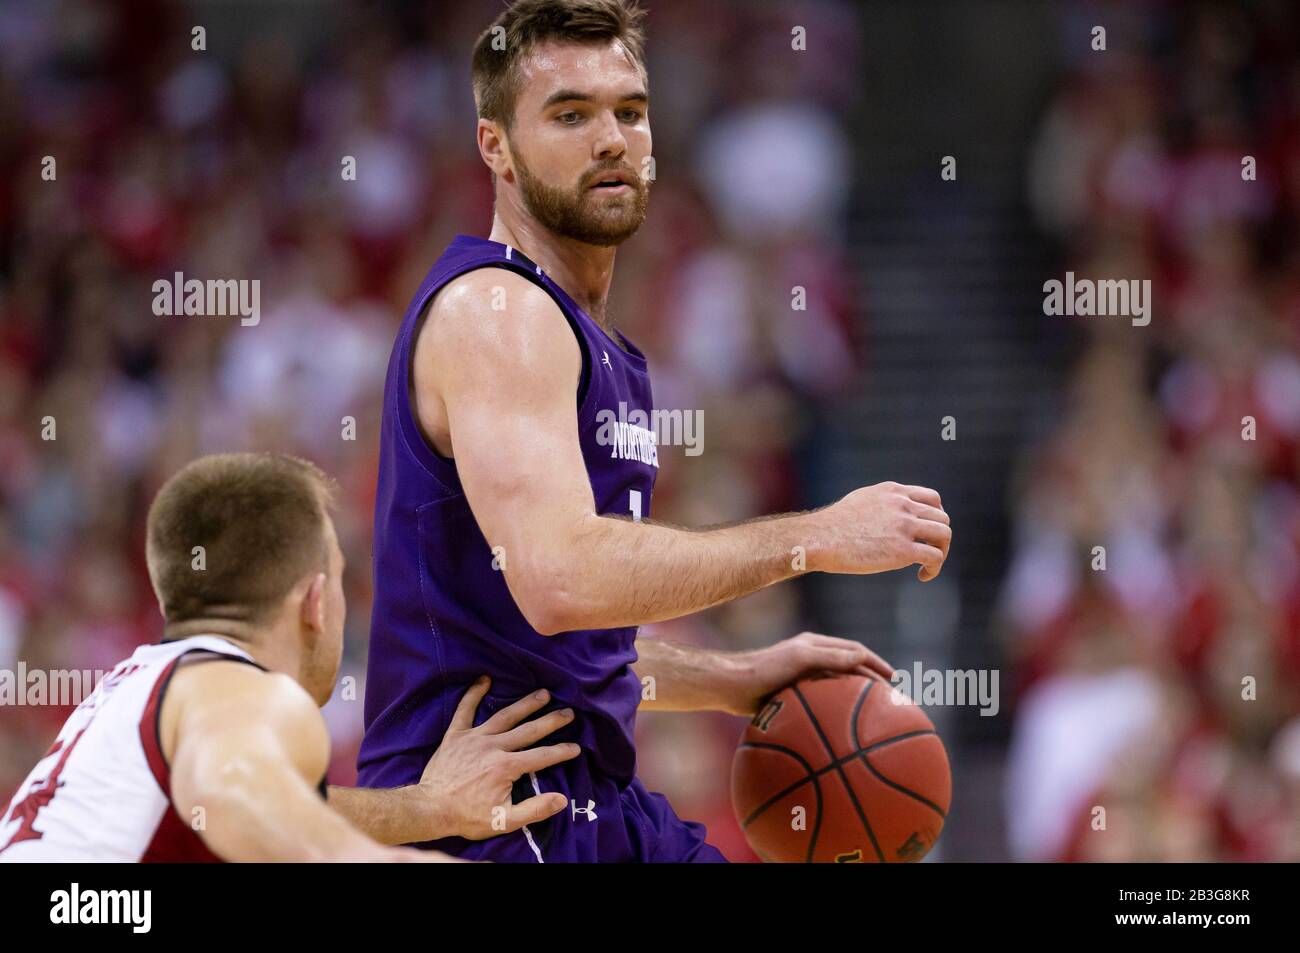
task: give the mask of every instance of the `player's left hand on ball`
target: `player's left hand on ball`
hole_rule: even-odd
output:
[[[744,653],[737,657],[743,667],[744,675],[734,703],[728,708],[737,714],[753,715],[766,697],[801,678],[822,674],[842,674],[876,675],[888,681],[893,676],[893,667],[878,655],[859,642],[810,632],[805,632],[772,646]]]
[[[461,699],[442,742],[429,761],[418,787],[427,791],[433,811],[440,817],[439,836],[458,836],[476,841],[493,837],[545,819],[564,809],[569,802],[563,794],[551,792],[534,796],[514,805],[510,793],[517,778],[574,758],[580,751],[578,744],[568,743],[536,747],[532,746],[573,720],[572,709],[557,710],[525,722],[551,700],[549,692],[538,690],[496,713],[477,728],[473,723],[477,707],[489,689],[490,681],[486,676],[473,684]]]

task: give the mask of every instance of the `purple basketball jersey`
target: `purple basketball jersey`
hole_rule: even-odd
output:
[[[410,397],[409,378],[421,313],[439,289],[457,276],[484,266],[511,269],[547,291],[562,311],[582,348],[582,372],[575,403],[582,452],[599,514],[648,516],[657,467],[657,449],[647,428],[627,425],[639,410],[651,419],[651,389],[644,356],[624,338],[625,350],[536,265],[511,247],[490,240],[458,235],[428,273],[406,313],[391,356],[385,385],[373,550],[374,596],[365,702],[365,735],[359,757],[359,780],[363,786],[388,787],[414,783],[445,732],[459,697],[481,673],[493,676],[491,691],[480,710],[481,719],[541,686],[553,693],[552,707],[573,707],[575,723],[546,741],[577,740],[596,769],[623,787],[635,772],[633,728],[641,687],[630,665],[635,659],[635,628],[579,631],[543,637],[530,626],[516,605],[464,495],[454,462],[438,454],[422,436]]]

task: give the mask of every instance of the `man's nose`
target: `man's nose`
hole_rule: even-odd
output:
[[[610,113],[603,116],[597,129],[597,136],[593,143],[593,154],[596,159],[618,158],[624,155],[627,149],[627,142],[615,117]]]

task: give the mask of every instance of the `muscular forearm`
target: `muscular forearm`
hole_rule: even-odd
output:
[[[329,791],[329,804],[363,833],[381,844],[398,845],[434,840],[457,833],[449,829],[444,815],[430,797],[416,785],[389,789],[350,788],[330,786]]]
[[[380,847],[322,802],[318,794],[280,765],[249,762],[246,769],[236,761],[228,763],[217,773],[199,772],[192,781],[173,793],[182,816],[202,817],[201,836],[213,851],[227,861],[278,861],[303,862],[375,859]]]
[[[744,695],[744,687],[752,676],[744,656],[664,642],[656,638],[639,637],[636,642],[638,657],[633,669],[646,687],[642,694],[642,709],[676,711],[716,710],[736,714],[748,714],[737,701]]]
[[[632,626],[667,620],[706,609],[809,571],[816,533],[809,514],[788,514],[722,527],[693,530],[659,523],[591,515],[569,533],[553,535],[543,570],[532,573],[527,602],[546,607],[538,630],[550,634],[561,631]]]

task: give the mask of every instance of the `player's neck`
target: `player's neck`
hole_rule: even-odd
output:
[[[292,636],[275,631],[274,627],[258,626],[235,620],[218,618],[206,619],[198,618],[179,623],[168,623],[164,630],[164,641],[175,641],[200,636],[214,636],[225,640],[248,653],[254,660],[270,671],[285,673],[297,679],[301,665],[297,654],[288,649]]]
[[[535,222],[525,221],[505,221],[499,213],[494,218],[490,239],[516,248],[533,261],[605,330],[609,330],[606,305],[615,265],[616,248],[595,246],[559,236]]]

